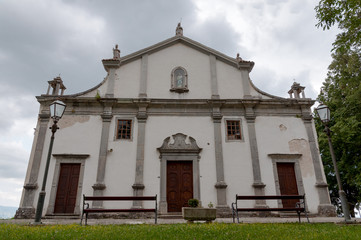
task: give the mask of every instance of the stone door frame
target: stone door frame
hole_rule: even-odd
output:
[[[168,137],[163,141],[163,145],[157,149],[160,153],[160,193],[159,210],[160,214],[168,214],[167,197],[167,185],[166,187],[167,179],[167,161],[191,161],[193,168],[193,198],[200,200],[200,184],[199,163],[201,148],[199,148],[194,138],[181,133],[178,133],[171,136],[173,137]]]
[[[46,215],[79,215],[80,217],[81,211],[80,207],[81,201],[81,197],[83,185],[84,176],[85,160],[91,155],[85,154],[53,154],[56,160],[53,178],[50,194],[49,200],[49,204],[47,208]],[[78,184],[77,198],[73,214],[54,214],[54,210],[57,190],[59,182],[59,176],[61,167],[61,163],[80,164],[80,170]]]
[[[279,154],[275,153],[277,154],[268,154],[268,156],[272,159],[273,171],[276,189],[276,195],[281,195],[280,187],[277,169],[277,163],[292,163],[294,164],[294,168],[297,185],[297,189],[300,196],[301,195],[305,194],[304,184],[303,183],[301,171],[300,164],[299,162],[302,156],[302,154]],[[278,207],[282,209],[282,200],[278,200]]]

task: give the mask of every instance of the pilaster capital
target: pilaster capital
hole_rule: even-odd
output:
[[[122,62],[118,59],[103,59],[102,62],[104,67],[107,72],[111,69],[112,69],[116,68],[115,69],[120,67],[121,63]]]
[[[103,114],[101,115],[103,122],[110,122],[113,116],[112,114]]]
[[[99,99],[98,101],[105,107],[103,108],[111,108],[117,103],[117,99],[116,98],[112,98],[108,96],[109,97]]]
[[[147,109],[148,106],[150,102],[148,99],[144,98],[143,99],[139,99],[139,101],[134,102],[137,104],[138,108],[138,112],[136,116],[139,123],[140,122],[146,122],[147,118],[148,118]]]
[[[223,115],[219,112],[213,112],[212,114],[213,122],[216,123],[220,123],[223,117]]]
[[[306,123],[307,122],[311,122],[313,118],[312,115],[308,114],[303,114],[302,116],[302,120]]]
[[[256,118],[256,115],[248,115],[246,114],[245,116],[247,123],[254,123]]]
[[[141,111],[143,112],[138,112],[138,114],[136,115],[138,122],[146,122],[147,118],[148,118],[148,116],[147,112],[145,112]]]
[[[40,113],[38,116],[39,120],[42,121],[49,121],[50,115],[49,113]]]
[[[223,181],[220,181],[215,184],[215,188],[219,189],[223,189],[227,188],[228,185]]]
[[[244,102],[245,113],[245,117],[248,123],[254,123],[256,118],[256,113],[255,115],[254,107],[256,104],[252,102],[246,102],[245,104]]]

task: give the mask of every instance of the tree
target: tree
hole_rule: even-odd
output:
[[[354,208],[361,200],[361,55],[360,51],[343,50],[339,49],[336,53],[332,54],[333,61],[329,67],[329,71],[318,98],[319,101],[327,105],[331,111],[331,119],[329,126],[332,132],[332,140],[334,148],[341,179],[347,198],[351,205],[350,209],[352,213]],[[320,152],[321,153],[327,180],[330,186],[330,194],[334,204],[337,205],[338,192],[331,158],[328,146],[327,137],[323,131],[323,124],[318,120],[316,120],[316,128],[318,133]]]
[[[318,97],[319,101],[329,106],[332,118],[329,124],[332,134],[332,140],[343,187],[350,205],[350,210],[353,215],[354,206],[359,206],[361,202],[361,0],[320,0],[319,4],[315,7],[316,13],[316,17],[319,21],[316,26],[321,27],[325,30],[337,25],[341,32],[337,36],[333,44],[332,55],[333,60],[329,67],[327,77],[321,89],[321,92]],[[331,157],[328,146],[327,137],[323,131],[324,127],[320,121],[316,119],[316,127],[319,139],[319,146],[329,187],[332,202],[336,205],[339,205],[337,184]],[[339,206],[338,210],[342,210]]]
[[[361,36],[361,0],[321,0],[318,6],[315,7],[316,13],[316,17],[319,21],[316,26],[324,29],[330,29],[333,25],[338,24],[338,27],[341,31],[341,33],[337,35],[336,39],[334,43],[334,50],[343,49],[351,49],[360,48]]]

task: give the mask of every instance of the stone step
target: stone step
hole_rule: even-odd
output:
[[[158,215],[158,218],[165,219],[183,219],[183,217],[181,213],[178,213],[174,214],[162,214]]]

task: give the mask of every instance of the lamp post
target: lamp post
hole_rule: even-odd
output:
[[[330,135],[331,132],[329,126],[328,128],[328,123],[330,120],[330,110],[326,105],[322,104],[316,108],[316,112],[325,127],[325,132],[328,138],[329,147],[332,160],[337,181],[337,183],[339,191],[339,195],[341,202],[342,210],[344,214],[345,220],[347,222],[351,221],[349,208],[345,192],[343,190],[339,173],[338,169],[335,155]]]
[[[59,100],[57,100],[52,103],[51,103],[49,107],[50,109],[50,116],[53,120],[53,124],[50,128],[52,133],[49,147],[47,159],[45,169],[42,185],[41,190],[39,193],[38,201],[36,211],[35,220],[34,224],[41,224],[41,220],[44,203],[46,193],[45,190],[48,172],[52,149],[55,136],[55,132],[56,132],[58,128],[57,123],[61,118],[62,117],[65,110],[66,106],[64,103]]]

